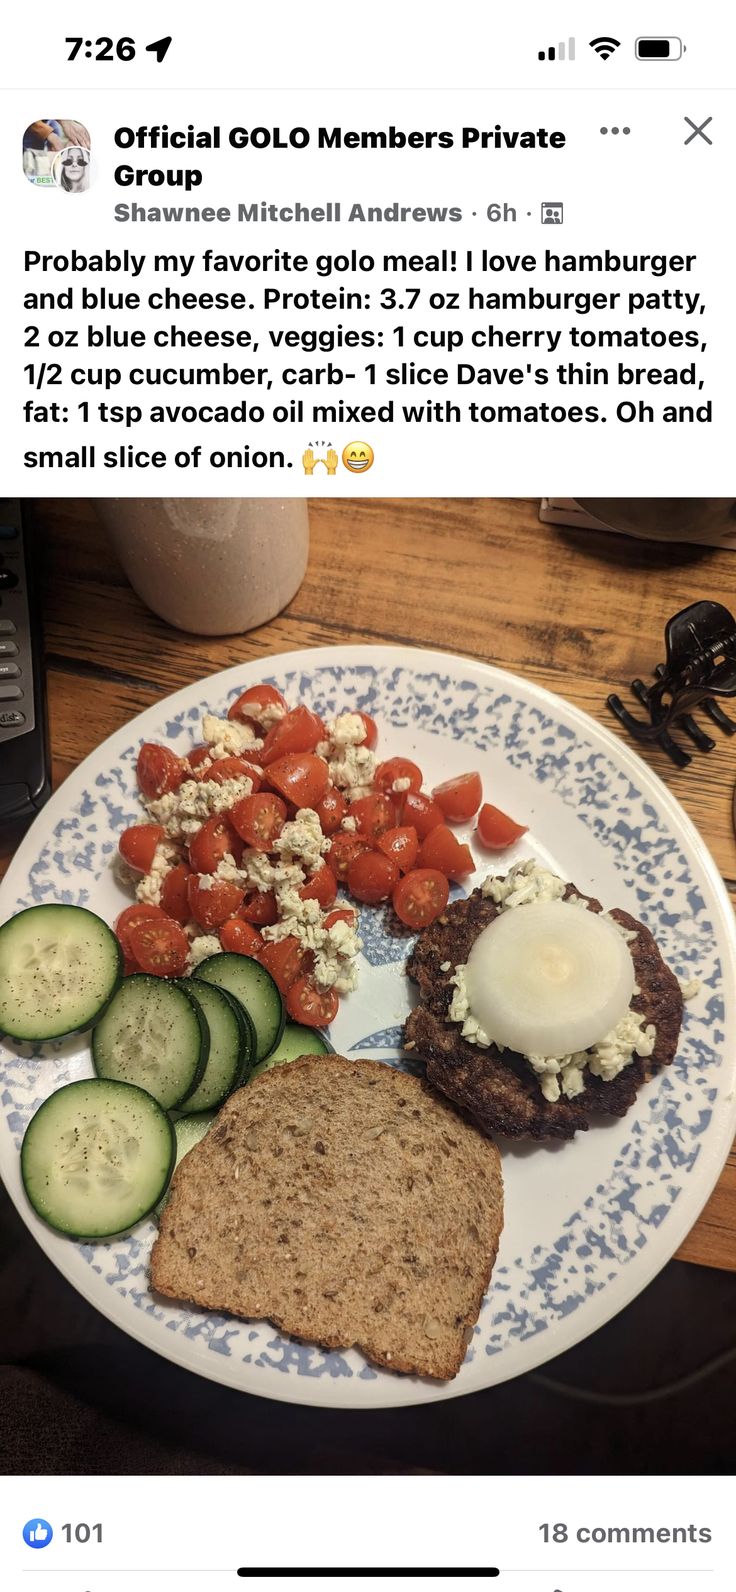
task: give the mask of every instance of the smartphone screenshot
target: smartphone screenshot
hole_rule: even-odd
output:
[[[736,521],[732,211],[736,27],[727,11],[681,4],[418,8],[384,0],[359,13],[317,6],[54,7],[7,17],[0,80],[2,248],[0,446],[0,1555],[9,1592],[328,1592],[650,1592],[724,1592],[732,1584],[736,1337]]]

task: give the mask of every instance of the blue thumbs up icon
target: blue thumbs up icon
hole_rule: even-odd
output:
[[[25,1525],[23,1529],[23,1541],[30,1547],[36,1549],[44,1548],[50,1544],[53,1536],[53,1531],[49,1522],[38,1517],[33,1517]]]

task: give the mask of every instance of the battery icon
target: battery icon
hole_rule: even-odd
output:
[[[635,42],[635,54],[637,59],[646,61],[663,60],[671,61],[680,59],[684,52],[684,47],[680,38],[675,36],[648,36],[637,38]]]

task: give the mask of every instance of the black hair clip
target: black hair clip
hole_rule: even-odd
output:
[[[639,742],[654,742],[660,745],[678,767],[686,767],[693,759],[670,735],[669,730],[673,725],[690,737],[699,751],[710,752],[716,743],[693,718],[691,710],[698,705],[720,729],[730,736],[736,732],[736,722],[725,713],[715,698],[736,696],[736,619],[722,604],[705,600],[692,604],[669,619],[665,628],[666,662],[655,668],[656,683],[647,687],[641,679],[631,681],[631,690],[650,716],[648,723],[632,715],[616,694],[608,695],[607,704],[627,731]]]

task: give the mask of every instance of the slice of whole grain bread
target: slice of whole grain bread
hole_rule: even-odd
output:
[[[152,1286],[159,1292],[209,1310],[224,1310],[246,1318],[267,1318],[290,1334],[330,1348],[359,1347],[369,1359],[390,1369],[444,1379],[458,1372],[491,1275],[503,1221],[502,1178],[498,1150],[424,1082],[384,1064],[329,1055],[304,1057],[266,1072],[230,1097],[206,1137],[184,1157],[174,1176],[151,1259]]]

